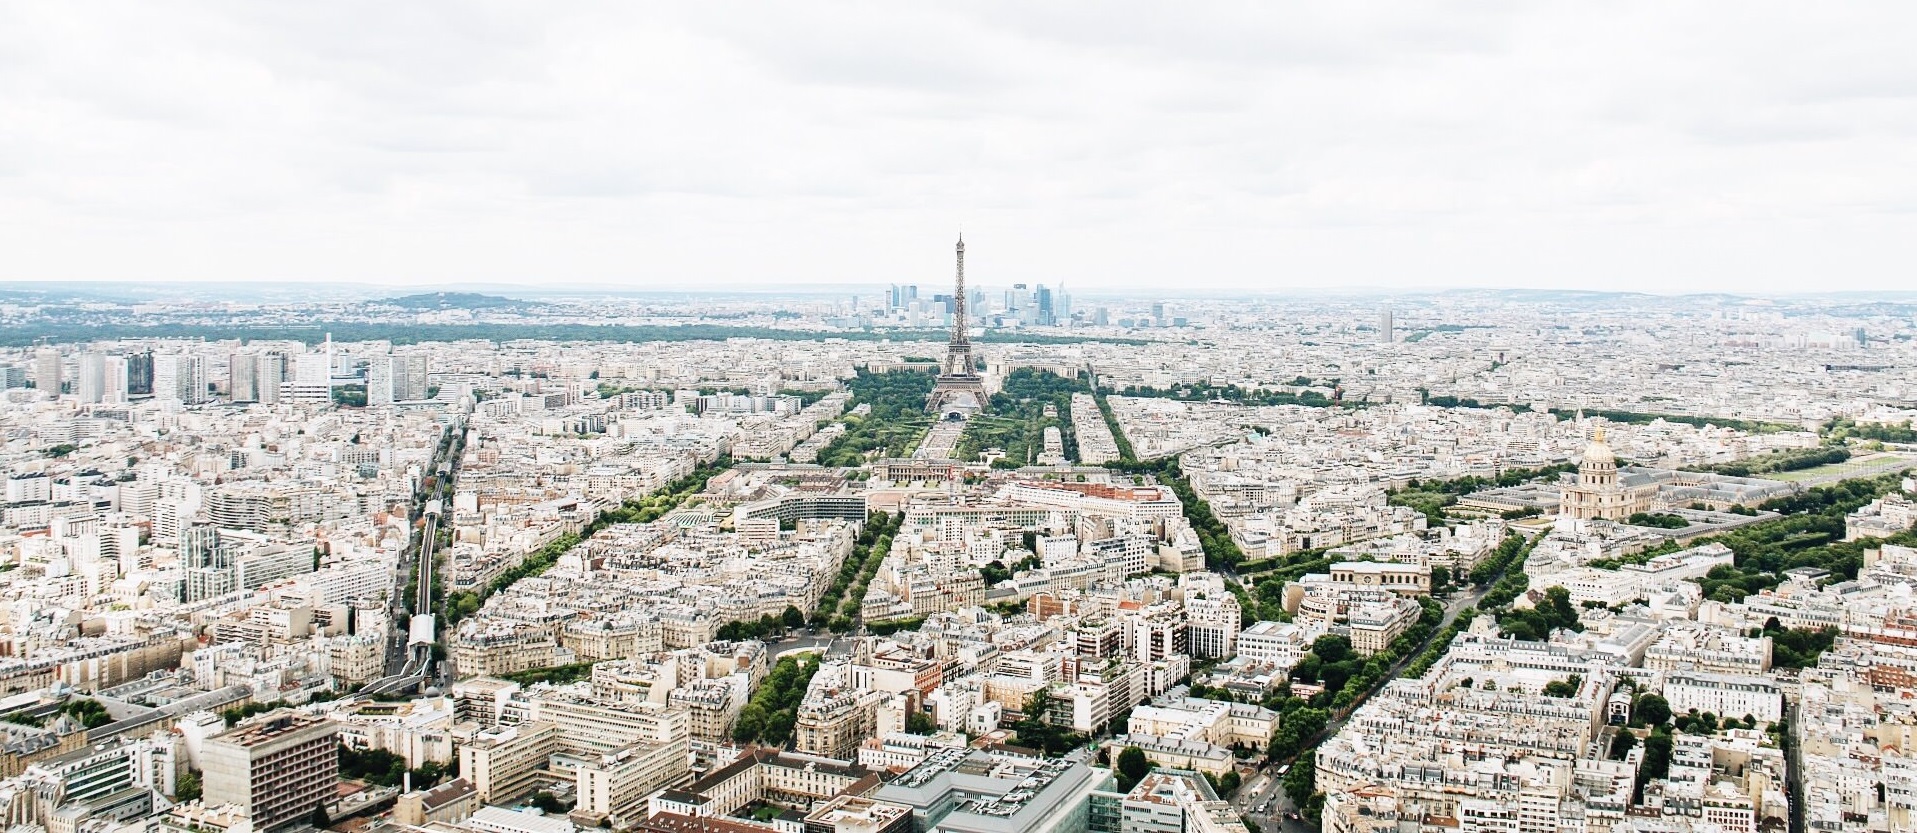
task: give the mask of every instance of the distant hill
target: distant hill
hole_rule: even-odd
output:
[[[539,302],[466,292],[436,292],[416,294],[378,300],[370,303],[378,305],[399,307],[403,309],[424,311],[458,309],[475,310],[524,309],[546,306]]]

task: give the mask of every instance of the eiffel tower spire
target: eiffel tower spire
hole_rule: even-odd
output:
[[[965,248],[961,232],[956,247],[956,273],[954,303],[955,312],[951,342],[953,346],[966,345],[969,340],[967,333],[967,303],[964,264]]]

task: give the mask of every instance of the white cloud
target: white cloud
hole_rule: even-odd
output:
[[[1472,4],[1467,10],[1418,4],[914,4],[902,3],[552,4],[471,2],[264,4],[0,2],[0,278],[576,282],[655,286],[943,279],[952,231],[966,228],[978,281],[1063,280],[1076,288],[1511,285],[1655,290],[1903,288],[1917,224],[1917,62],[1904,41],[1917,13],[1909,4]]]

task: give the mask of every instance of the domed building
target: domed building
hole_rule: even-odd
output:
[[[1656,482],[1643,482],[1646,478],[1631,478],[1631,483],[1621,480],[1614,453],[1605,441],[1604,427],[1599,424],[1581,458],[1576,481],[1563,487],[1559,512],[1562,516],[1579,519],[1623,520],[1634,514],[1651,512],[1657,488]]]
[[[1624,522],[1637,513],[1675,513],[1694,522],[1691,536],[1714,523],[1747,523],[1752,516],[1721,517],[1683,516],[1687,511],[1702,510],[1722,513],[1739,506],[1752,507],[1799,490],[1797,484],[1754,477],[1737,477],[1713,473],[1619,464],[1601,424],[1595,428],[1574,473],[1563,473],[1555,483],[1526,483],[1510,487],[1482,490],[1460,498],[1457,510],[1482,515],[1531,510],[1556,516],[1567,523],[1595,519]]]

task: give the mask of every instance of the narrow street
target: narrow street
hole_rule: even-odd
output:
[[[1318,829],[1307,820],[1290,818],[1290,814],[1301,812],[1284,792],[1278,771],[1284,764],[1262,766],[1255,776],[1248,779],[1231,801],[1232,805],[1267,833],[1307,833]],[[1508,567],[1481,586],[1459,594],[1443,603],[1444,615],[1429,636],[1397,663],[1390,673],[1354,702],[1352,713],[1387,683],[1401,675],[1406,667],[1425,651],[1431,643],[1449,627],[1466,607],[1475,607],[1510,569],[1522,569],[1527,552],[1521,550]],[[1310,754],[1326,739],[1333,737],[1349,720],[1350,712],[1333,717],[1303,755]]]

